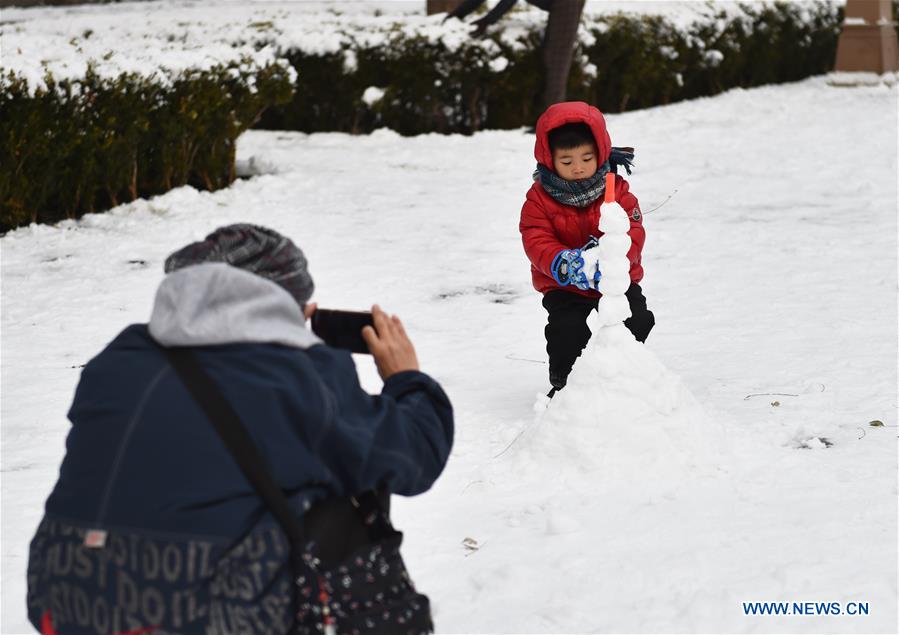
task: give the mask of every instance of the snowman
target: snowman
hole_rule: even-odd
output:
[[[602,233],[602,237],[597,248],[597,267],[601,275],[597,288],[603,295],[596,313],[591,313],[588,325],[594,335],[590,341],[595,345],[599,340],[597,334],[609,330],[633,337],[622,322],[632,316],[626,294],[631,283],[628,253],[631,246],[631,239],[628,233],[630,222],[628,214],[615,199],[615,174],[609,173],[606,177],[605,196],[598,228]]]
[[[560,465],[601,467],[602,478],[631,477],[657,472],[672,476],[684,467],[708,460],[719,453],[719,438],[714,424],[710,424],[701,407],[677,375],[668,370],[651,350],[637,340],[623,322],[632,315],[626,293],[631,284],[628,252],[631,246],[629,215],[615,199],[615,174],[608,174],[598,229],[603,233],[597,245],[585,253],[585,273],[598,280],[597,289],[603,294],[596,309],[586,320],[592,335],[569,375],[567,386],[550,400],[540,397],[535,407],[538,423],[531,446],[544,458],[559,459]]]

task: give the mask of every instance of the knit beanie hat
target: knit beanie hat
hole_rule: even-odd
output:
[[[216,229],[202,241],[190,244],[171,254],[165,261],[164,267],[166,274],[185,267],[205,263],[222,262],[268,279],[285,288],[301,306],[305,306],[314,291],[314,283],[307,269],[307,261],[302,251],[288,238],[271,229],[250,224],[234,224]]]

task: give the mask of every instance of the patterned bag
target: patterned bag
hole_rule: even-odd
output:
[[[301,524],[294,516],[284,495],[267,468],[263,459],[235,413],[212,380],[186,349],[167,348],[166,353],[177,373],[211,422],[245,475],[283,529],[290,543],[291,565],[296,588],[294,612],[296,634],[353,635],[419,635],[433,632],[428,598],[415,590],[400,554],[402,534],[393,528],[389,519],[389,499],[385,493],[368,492],[359,496],[325,501],[308,510]]]
[[[298,619],[302,632],[316,633],[319,625],[337,624],[330,632],[364,635],[431,633],[432,629],[428,597],[416,592],[409,577],[400,553],[402,534],[390,525],[386,494],[367,493],[362,496],[325,501],[313,507],[304,517],[304,526],[311,548],[305,555],[303,565],[306,570],[296,576],[299,594]]]

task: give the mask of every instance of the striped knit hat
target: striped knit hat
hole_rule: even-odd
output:
[[[234,224],[217,229],[201,241],[190,244],[171,254],[166,260],[164,266],[166,274],[196,264],[222,262],[271,280],[288,291],[301,306],[305,306],[314,291],[314,283],[307,269],[307,261],[302,251],[288,238],[271,229],[249,224]]]

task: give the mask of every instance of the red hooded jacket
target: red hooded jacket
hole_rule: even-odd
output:
[[[595,290],[581,290],[572,284],[561,288],[552,275],[551,265],[556,255],[562,250],[582,247],[593,236],[602,237],[598,225],[601,214],[602,198],[583,209],[559,203],[548,194],[536,180],[528,192],[522,209],[519,227],[525,251],[531,263],[532,280],[535,289],[542,293],[560,288],[589,297],[601,297]],[[598,164],[602,165],[610,156],[611,143],[603,115],[598,109],[583,102],[565,102],[551,105],[538,120],[536,128],[535,159],[553,171],[553,161],[548,139],[548,132],[565,124],[579,122],[585,123],[590,127],[597,144]],[[631,281],[637,284],[642,278],[641,252],[645,241],[645,232],[637,199],[629,190],[628,182],[620,176],[616,176],[616,201],[629,213],[632,245],[628,253]]]

